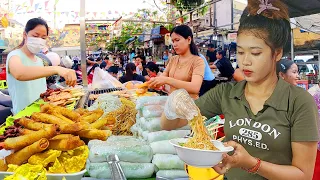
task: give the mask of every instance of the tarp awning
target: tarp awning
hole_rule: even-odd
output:
[[[129,38],[129,39],[125,41],[125,44],[128,44],[136,40],[136,37],[131,37],[133,38]]]
[[[320,0],[284,0],[284,1],[287,5],[289,9],[290,15],[290,17],[298,17],[303,16],[320,13]]]
[[[158,26],[154,28],[151,30],[151,39],[154,39],[161,38],[160,32],[161,28],[161,26]]]

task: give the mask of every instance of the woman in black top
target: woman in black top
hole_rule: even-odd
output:
[[[125,83],[129,81],[138,81],[145,82],[145,78],[143,76],[136,74],[136,67],[134,63],[128,63],[125,68],[126,72],[124,76],[123,76],[118,80],[122,83]]]

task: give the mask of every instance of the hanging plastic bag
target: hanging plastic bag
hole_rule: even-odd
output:
[[[92,85],[92,89],[101,89],[118,88],[124,88],[124,87],[117,79],[112,76],[106,71],[98,67],[94,70]]]

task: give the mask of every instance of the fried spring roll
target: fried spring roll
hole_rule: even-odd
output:
[[[60,127],[61,133],[66,134],[72,134],[81,130],[85,128],[84,127],[81,123],[77,122],[79,123],[67,124],[61,124]]]
[[[69,109],[61,107],[58,107],[60,113],[64,116],[75,122],[79,122],[80,120],[80,116],[81,118],[80,114]]]
[[[78,122],[80,119],[80,114],[78,112],[74,111],[71,110],[63,107],[58,106],[54,106],[50,104],[46,104],[41,106],[41,112],[46,113],[52,114],[50,113],[55,112],[56,112],[61,114],[67,118],[75,122]]]
[[[66,123],[71,124],[75,122],[71,120],[61,114],[57,113],[55,113],[51,114],[59,118],[65,122]]]
[[[36,131],[31,130],[24,128],[20,128],[19,131],[20,135],[25,135],[30,134],[36,132]]]
[[[110,131],[102,130],[92,129],[90,130],[82,130],[76,133],[79,135],[79,136],[84,138],[91,139],[96,139],[105,141],[111,134],[111,132]]]
[[[93,112],[89,115],[84,117],[82,117],[82,121],[89,122],[87,123],[92,123],[99,119],[103,114],[104,112],[101,110],[94,110],[96,111],[91,111]]]
[[[25,147],[30,145],[35,142],[43,138],[50,139],[56,135],[57,135],[59,131],[58,126],[54,125],[51,125],[50,128],[46,128],[32,133],[17,137],[11,138],[7,138],[4,142],[4,148],[7,150],[19,150]]]
[[[61,134],[57,135],[50,139],[50,141],[53,140],[68,139],[69,138],[76,137],[74,135],[70,134]]]
[[[73,111],[77,113],[81,115],[79,116],[82,116],[87,113],[90,112],[86,109],[80,108]]]
[[[48,148],[49,144],[49,141],[45,138],[41,138],[41,139],[28,146],[27,146],[20,150],[10,155],[5,158],[7,164],[11,164],[20,165],[27,161],[31,156],[35,154],[43,151]]]
[[[5,161],[5,159],[0,159],[0,171],[7,171],[8,167]]]
[[[23,117],[24,118],[20,118],[18,122],[19,124],[28,129],[37,131],[38,130],[45,129],[43,128],[48,128],[52,125],[43,123],[40,122],[37,122],[27,118]]]
[[[63,139],[51,140],[49,141],[49,145],[48,149],[50,149],[64,151],[72,150],[78,147],[85,145],[85,143],[78,137],[80,136],[75,136],[67,139]]]
[[[64,121],[57,117],[49,114],[41,113],[33,113],[31,117],[32,117],[32,119],[36,121],[45,123],[50,124],[55,124],[59,125],[66,124],[66,121]]]
[[[90,127],[94,129],[99,129],[106,125],[111,119],[114,119],[111,117],[108,116],[101,118],[94,122],[95,123],[90,124]]]

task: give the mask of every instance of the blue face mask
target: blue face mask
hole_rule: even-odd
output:
[[[168,56],[166,55],[164,55],[163,58],[164,60],[168,60]]]

